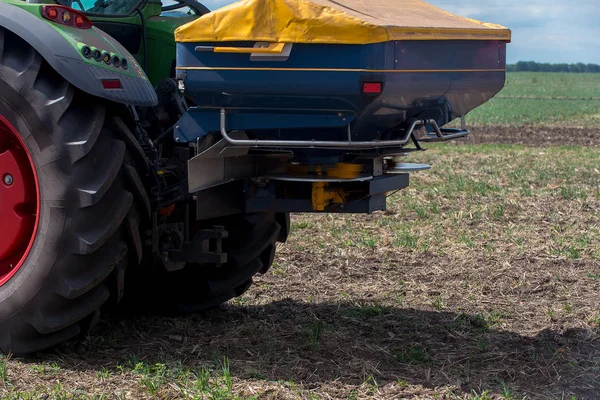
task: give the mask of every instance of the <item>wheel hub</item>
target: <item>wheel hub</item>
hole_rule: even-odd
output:
[[[29,153],[22,139],[14,127],[0,114],[0,287],[8,282],[23,264],[31,248],[36,233],[39,213],[39,197],[36,173]]]

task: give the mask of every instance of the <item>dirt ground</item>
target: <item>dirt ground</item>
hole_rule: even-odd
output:
[[[514,127],[492,126],[477,126],[471,129],[474,134],[464,142],[471,144],[492,143],[500,143],[519,144],[538,147],[567,145],[572,146],[587,146],[600,147],[600,128],[594,129],[559,127],[540,127],[536,126]]]
[[[105,317],[89,337],[49,353],[21,359],[0,363],[0,398],[213,399],[257,398],[262,399],[600,399],[600,149],[600,131],[544,128],[475,128],[473,138],[460,145],[434,146],[429,151],[411,156],[411,161],[431,163],[435,169],[414,175],[410,188],[391,197],[388,211],[371,215],[294,215],[291,240],[280,246],[274,266],[247,293],[216,311],[182,318],[143,317],[123,320]],[[528,146],[497,145],[488,143],[516,143]],[[550,147],[560,144],[579,147]]]

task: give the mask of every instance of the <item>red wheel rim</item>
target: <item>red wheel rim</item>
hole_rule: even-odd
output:
[[[0,114],[0,287],[7,283],[23,265],[31,249],[36,235],[39,217],[39,209],[40,203],[37,177],[33,162],[24,142],[13,125]]]

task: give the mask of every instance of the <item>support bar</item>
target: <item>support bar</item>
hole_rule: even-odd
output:
[[[262,147],[306,148],[353,149],[369,149],[391,147],[402,147],[409,142],[415,129],[431,125],[436,133],[429,138],[419,139],[427,142],[438,141],[444,141],[467,136],[471,132],[465,129],[440,129],[436,121],[432,119],[409,119],[410,125],[402,139],[388,140],[356,141],[352,141],[350,124],[348,127],[348,141],[286,140],[236,139],[234,139],[227,131],[226,123],[227,115],[225,108],[220,110],[220,128],[223,138],[232,145],[257,148]]]
[[[282,147],[289,148],[293,147],[298,148],[350,148],[367,149],[385,147],[400,147],[406,145],[410,140],[411,135],[417,127],[421,127],[436,121],[415,119],[411,121],[411,124],[403,139],[379,141],[381,140],[353,142],[351,138],[350,126],[348,124],[348,141],[321,141],[313,140],[307,141],[297,140],[293,141],[287,140],[263,140],[259,139],[245,140],[238,140],[231,137],[226,128],[226,119],[227,115],[225,109],[221,109],[220,118],[220,123],[221,133],[226,141],[233,145],[251,147]]]
[[[422,138],[418,139],[419,141],[428,143],[435,142],[442,142],[465,137],[469,135],[470,131],[466,127],[464,115],[461,118],[461,128],[440,128],[435,121],[431,124],[434,128],[434,132],[429,134]]]

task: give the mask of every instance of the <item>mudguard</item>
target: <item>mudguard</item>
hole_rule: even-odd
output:
[[[48,22],[33,14],[9,3],[0,3],[0,27],[13,33],[21,38],[34,48],[64,79],[79,89],[94,96],[120,103],[141,106],[153,106],[157,104],[156,92],[139,65],[127,50],[107,34],[96,28],[86,30],[67,28],[62,33]],[[129,66],[128,71],[120,70],[112,70],[99,62],[97,66],[85,59],[73,44],[67,40],[63,34],[68,34],[76,43],[83,43],[100,48],[119,54],[128,59]],[[121,83],[121,89],[104,89],[102,80],[118,79]]]

